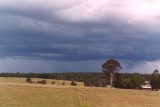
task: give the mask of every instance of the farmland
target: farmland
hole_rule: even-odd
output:
[[[47,80],[48,84],[44,85],[36,84],[29,84],[25,83],[25,79],[23,78],[0,78],[0,107],[159,107],[160,103],[160,92],[156,91],[128,90],[123,89],[105,88],[85,87],[84,88],[83,83],[77,83],[80,85],[76,86],[71,86],[69,85],[70,81],[65,81],[66,85],[61,85],[62,80],[55,80],[57,84],[55,85],[50,84],[51,80]],[[40,80],[35,78],[34,81],[38,80]]]

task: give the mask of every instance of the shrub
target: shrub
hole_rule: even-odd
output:
[[[63,80],[62,85],[65,85],[65,82]]]
[[[73,81],[71,82],[71,86],[77,86],[77,83]]]
[[[30,77],[27,77],[26,80],[27,83],[32,83],[32,81]]]
[[[40,80],[42,81],[37,81],[37,83],[42,84],[47,84],[47,81],[45,80]]]
[[[51,84],[55,84],[55,81],[52,81]]]

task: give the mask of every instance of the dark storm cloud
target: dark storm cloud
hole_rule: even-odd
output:
[[[70,11],[71,8],[79,7],[78,0],[75,4],[71,4],[67,6],[56,7],[48,6],[42,6],[34,4],[29,7],[29,5],[26,5],[19,7],[19,4],[11,6],[10,4],[0,5],[0,51],[0,57],[3,58],[18,57],[36,59],[63,61],[77,61],[100,60],[104,60],[110,58],[115,58],[120,60],[140,62],[159,60],[160,58],[159,53],[160,55],[159,45],[160,47],[160,35],[159,37],[160,32],[156,29],[152,28],[153,24],[151,24],[151,28],[144,23],[139,23],[134,21],[130,21],[130,17],[126,18],[122,15],[114,13],[108,12],[103,16],[97,19],[87,15],[83,18],[80,14],[78,17],[74,14],[69,18]],[[70,10],[65,12],[67,17],[63,16],[65,14],[64,10]],[[95,17],[99,17],[98,15]]]
[[[87,30],[83,28],[79,27],[78,28],[82,32],[82,36],[73,36],[77,34],[75,33],[69,33],[65,32],[59,30],[55,32],[49,33],[41,31],[33,31],[17,28],[13,28],[16,30],[1,30],[1,38],[0,42],[1,46],[1,51],[0,55],[3,57],[21,56],[30,57],[40,58],[50,60],[98,60],[110,58],[115,58],[125,60],[154,60],[160,57],[156,56],[160,53],[158,50],[159,42],[159,38],[155,37],[157,38],[150,37],[150,35],[154,35],[147,32],[143,33],[137,31],[137,35],[134,31],[132,35],[129,31],[129,33],[124,33],[126,32],[122,30],[124,29],[130,29],[130,26],[126,26],[122,28],[119,27],[119,29],[115,27],[106,26],[106,30],[115,29],[112,31],[106,32],[104,27],[103,29],[99,28],[87,28]],[[148,35],[147,37],[142,35]],[[114,23],[116,21],[113,21],[113,25]]]

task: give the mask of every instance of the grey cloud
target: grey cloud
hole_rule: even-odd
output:
[[[17,57],[38,59],[54,61],[75,61],[104,60],[110,58],[115,58],[120,60],[131,61],[135,62],[134,65],[138,62],[142,63],[146,61],[150,61],[159,60],[160,58],[159,56],[160,52],[159,48],[160,42],[159,32],[152,30],[141,23],[139,24],[132,22],[128,22],[129,19],[125,20],[117,15],[107,15],[107,17],[101,18],[104,20],[96,21],[86,21],[70,22],[59,18],[56,14],[57,9],[53,9],[52,11],[39,7],[31,9],[28,7],[21,10],[18,8],[1,7],[0,10],[1,19],[0,24],[0,58],[7,57]],[[65,9],[70,7],[64,7]]]

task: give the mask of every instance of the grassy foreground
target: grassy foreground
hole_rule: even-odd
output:
[[[92,88],[80,86],[73,87],[71,86],[65,86],[59,85],[54,86],[46,85],[40,85],[34,86],[35,84],[31,85],[27,85],[27,84],[22,85],[22,83],[17,83],[0,81],[0,107],[160,107],[160,92],[147,91],[133,90],[112,89],[106,88]]]

